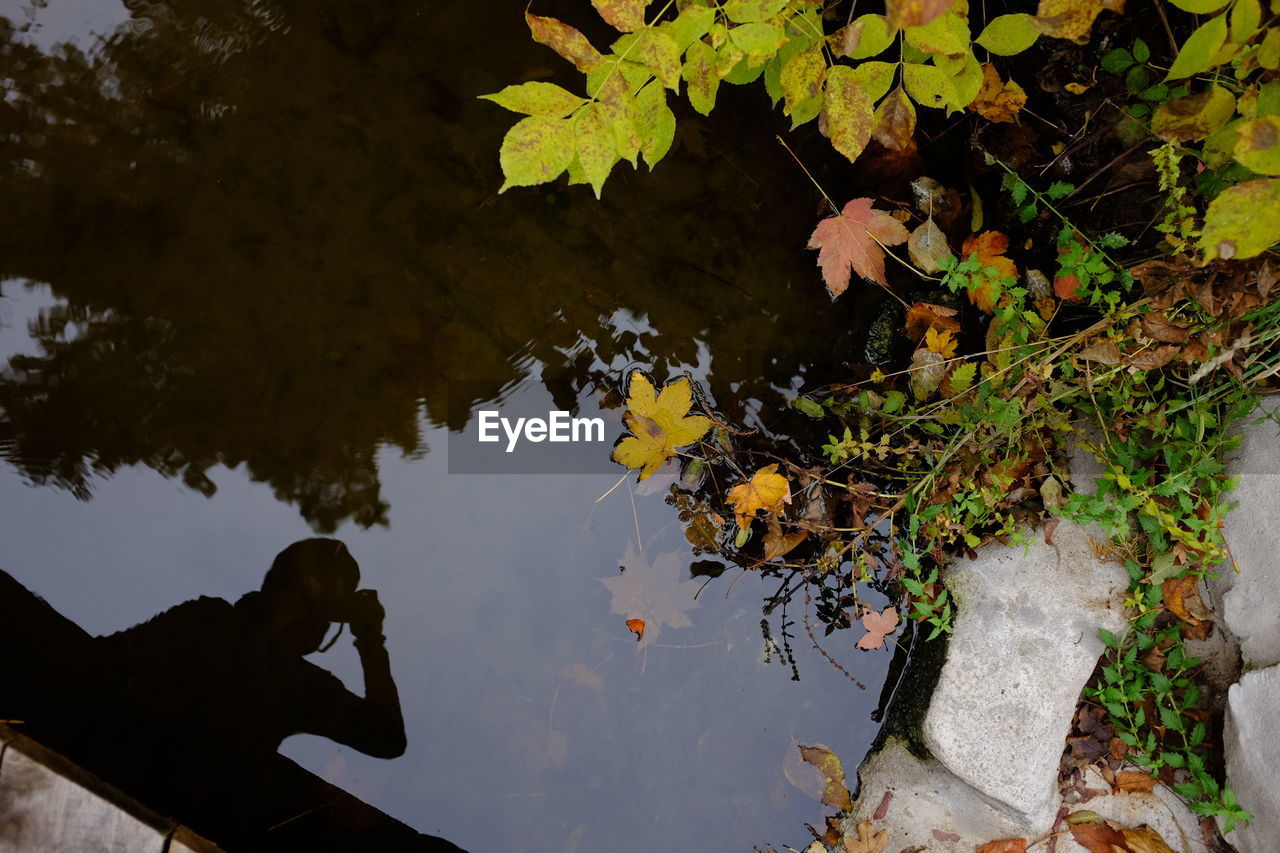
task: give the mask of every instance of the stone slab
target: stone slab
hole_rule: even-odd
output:
[[[1224,730],[1224,749],[1228,781],[1241,805],[1253,814],[1254,818],[1247,827],[1237,828],[1226,837],[1240,853],[1275,853],[1280,847],[1280,765],[1280,740],[1277,736],[1276,718],[1280,703],[1280,665],[1248,672],[1229,691]]]
[[[1063,745],[1082,689],[1103,650],[1098,628],[1121,632],[1127,622],[1120,602],[1128,581],[1124,567],[1095,559],[1090,530],[1063,520],[1048,545],[1041,531],[1030,532],[1030,547],[992,545],[980,550],[977,560],[956,562],[946,578],[958,610],[947,656],[922,729],[927,746],[944,768],[1005,809],[1021,828],[1019,835],[1034,836],[1050,829],[1058,807],[1056,784]]]
[[[1245,669],[1265,667],[1280,663],[1280,621],[1275,612],[1280,599],[1280,502],[1280,425],[1271,419],[1258,423],[1247,423],[1240,428],[1244,440],[1228,466],[1228,472],[1240,478],[1237,487],[1229,497],[1237,506],[1226,517],[1225,535],[1239,571],[1227,565],[1220,568],[1221,577],[1214,583],[1213,590],[1220,600],[1219,614],[1228,629],[1238,637]],[[1273,398],[1260,405],[1259,415],[1280,412],[1280,399]]]
[[[0,758],[0,853],[17,853],[24,851],[64,851],[72,853],[162,853],[166,840],[162,833],[112,803],[39,763],[9,742]]]
[[[997,838],[1020,836],[1022,826],[1002,808],[988,800],[935,761],[923,761],[912,755],[900,741],[891,740],[881,751],[869,757],[859,770],[860,787],[858,799],[845,826],[846,834],[856,836],[856,825],[863,820],[872,818],[883,802],[886,792],[892,794],[882,819],[875,821],[877,827],[889,830],[889,840],[886,851],[897,851],[923,845],[932,853],[971,853],[978,845]]]
[[[1138,827],[1145,824],[1156,830],[1172,849],[1181,853],[1212,853],[1204,842],[1199,824],[1200,818],[1167,786],[1158,783],[1151,793],[1134,795],[1116,794],[1096,797],[1070,807],[1072,811],[1088,810],[1095,811],[1103,818],[1125,827]],[[1059,836],[1057,853],[1090,853],[1086,848],[1076,843],[1070,835]],[[1109,786],[1095,768],[1089,767],[1086,774],[1085,785],[1096,790],[1108,790]]]

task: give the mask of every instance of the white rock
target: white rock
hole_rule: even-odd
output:
[[[1096,797],[1070,807],[1072,811],[1091,810],[1120,826],[1135,828],[1145,824],[1157,831],[1170,847],[1180,853],[1209,853],[1199,826],[1199,818],[1171,789],[1159,783],[1149,794],[1117,794]],[[1088,853],[1087,849],[1076,843],[1068,833],[1060,837],[1056,853]],[[1089,767],[1086,773],[1085,785],[1096,790],[1108,790],[1109,786],[1095,768]],[[1141,769],[1130,766],[1130,770]]]
[[[846,834],[856,836],[856,824],[865,819],[871,819],[882,803],[886,792],[892,794],[883,819],[876,822],[876,826],[889,831],[888,852],[923,845],[932,853],[971,853],[978,846],[994,839],[1020,837],[1024,829],[1001,808],[993,804],[935,761],[923,761],[912,755],[901,741],[891,739],[882,750],[868,758],[859,770],[860,787],[858,799],[845,826]]]
[[[1241,805],[1255,816],[1247,827],[1236,829],[1226,837],[1240,853],[1275,853],[1280,847],[1280,789],[1277,785],[1280,763],[1280,739],[1276,735],[1276,716],[1280,703],[1280,665],[1246,673],[1238,683],[1230,688],[1224,730],[1224,749],[1228,781]]]
[[[925,742],[937,760],[956,776],[1008,811],[1028,837],[1049,830],[1058,809],[1056,782],[1063,747],[1081,691],[1103,649],[1097,629],[1121,632],[1126,624],[1120,601],[1128,580],[1123,567],[1095,559],[1088,530],[1064,520],[1055,531],[1053,545],[1045,544],[1042,531],[1034,531],[1029,549],[996,545],[982,549],[977,560],[956,562],[946,579],[959,608],[948,654],[923,727]]]
[[[1230,630],[1238,637],[1246,669],[1280,664],[1280,621],[1275,613],[1280,601],[1280,563],[1275,559],[1280,550],[1280,425],[1270,419],[1258,424],[1248,424],[1242,427],[1243,441],[1227,471],[1239,477],[1238,487],[1228,497],[1238,505],[1226,517],[1225,536],[1240,572],[1234,572],[1229,564],[1218,569],[1222,575],[1212,587],[1221,598],[1220,616]],[[1280,401],[1273,399],[1260,406],[1259,415],[1280,410]]]

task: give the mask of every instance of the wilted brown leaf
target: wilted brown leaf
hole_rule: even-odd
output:
[[[1095,343],[1086,348],[1079,353],[1081,360],[1097,362],[1103,364],[1118,364],[1124,361],[1124,355],[1114,340],[1103,340]]]
[[[988,842],[977,849],[976,853],[1025,853],[1027,846],[1027,840],[1024,838],[1007,839]]]
[[[1198,581],[1194,575],[1179,578],[1170,578],[1162,584],[1163,597],[1166,608],[1181,619],[1193,625],[1199,625],[1211,618],[1211,613],[1200,597],[1197,587]]]
[[[908,251],[911,261],[926,274],[933,274],[941,271],[941,259],[952,254],[945,235],[931,216],[912,232],[908,241]]]
[[[825,788],[821,801],[825,804],[841,810],[848,810],[852,808],[852,800],[846,785],[845,775],[839,758],[827,747],[821,744],[811,746],[799,745],[801,755],[804,761],[818,769],[824,776]]]
[[[855,198],[848,202],[840,214],[823,219],[810,237],[808,248],[819,250],[818,263],[828,290],[834,299],[847,289],[852,272],[886,287],[884,248],[907,242],[909,234],[903,225],[886,212],[874,209],[870,198]]]
[[[1116,793],[1128,795],[1139,794],[1150,794],[1158,780],[1145,771],[1121,771],[1116,774],[1114,789]]]
[[[574,64],[578,70],[585,73],[597,69],[603,62],[603,57],[579,30],[552,17],[539,16],[526,12],[525,18],[535,41],[552,48],[561,56]]]
[[[897,87],[886,96],[875,110],[874,114],[876,122],[872,130],[872,137],[887,149],[894,151],[906,150],[912,142],[916,125],[916,112],[913,104],[901,87]]]
[[[784,533],[781,525],[775,516],[771,515],[768,520],[768,531],[763,541],[763,556],[766,561],[785,556],[805,540],[809,533],[805,530],[797,530],[790,533]]]
[[[954,0],[886,0],[887,17],[891,25],[901,27],[921,26],[932,21],[944,12],[953,4]]]
[[[1133,367],[1144,370],[1153,370],[1163,367],[1176,358],[1180,351],[1178,347],[1170,345],[1166,345],[1153,349],[1142,349],[1128,357],[1128,364]]]
[[[1171,322],[1162,312],[1152,312],[1142,316],[1141,326],[1144,334],[1155,340],[1167,343],[1179,344],[1184,343],[1190,338],[1189,325]]]
[[[1135,829],[1121,828],[1120,832],[1123,836],[1125,845],[1131,853],[1175,853],[1156,830],[1145,824]]]
[[[977,96],[967,107],[987,120],[998,123],[1011,123],[1025,104],[1027,97],[1021,86],[1011,80],[1007,82],[1002,81],[994,65],[986,62],[982,67],[983,73],[983,81]]]
[[[1113,845],[1123,850],[1124,836],[1108,822],[1104,821],[1075,824],[1070,825],[1070,832],[1076,843],[1084,847],[1092,853],[1113,853]],[[1068,816],[1068,823],[1071,824],[1071,820]]]
[[[845,836],[844,845],[846,853],[882,853],[887,845],[888,841],[888,831],[882,829],[877,831],[871,820],[864,820],[857,825],[858,837]]]

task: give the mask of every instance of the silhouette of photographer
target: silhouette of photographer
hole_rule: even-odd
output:
[[[0,718],[26,713],[24,729],[148,805],[186,823],[230,849],[389,850],[458,850],[448,842],[419,834],[297,766],[276,752],[286,736],[305,733],[322,736],[375,757],[394,758],[405,752],[404,723],[382,631],[384,612],[374,591],[359,589],[359,566],[340,540],[316,538],[293,543],[276,557],[258,589],[233,603],[206,596],[182,603],[133,628],[93,639],[0,571],[0,616],[17,614],[28,647],[57,646],[59,658],[28,669],[28,693],[13,704],[0,694]],[[334,624],[350,626],[363,671],[364,697],[353,694],[337,677],[303,657],[319,650]]]

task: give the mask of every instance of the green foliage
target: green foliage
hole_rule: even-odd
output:
[[[883,14],[864,14],[835,32],[826,32],[821,5],[803,0],[750,0],[667,2],[645,20],[646,2],[597,6],[608,23],[624,33],[602,54],[575,28],[556,19],[525,13],[534,39],[550,47],[586,75],[582,96],[550,83],[525,83],[484,97],[510,110],[547,119],[533,124],[520,123],[507,135],[500,160],[505,178],[502,189],[551,182],[567,171],[571,184],[590,183],[598,197],[609,174],[621,159],[635,166],[640,153],[651,169],[671,147],[676,125],[666,93],[679,94],[682,82],[691,107],[705,115],[713,111],[721,84],[744,85],[761,81],[774,104],[792,119],[793,129],[822,116],[833,147],[852,161],[862,153],[872,136],[905,144],[915,127],[912,103],[949,112],[961,111],[978,96],[984,78],[973,45],[1005,57],[1027,50],[1042,34],[1029,13],[1005,14],[990,20],[974,40],[971,17],[956,3],[920,25],[892,28]],[[897,45],[897,54],[877,60]]]
[[[1128,757],[1156,776],[1164,767],[1181,772],[1185,780],[1173,786],[1198,815],[1223,818],[1225,832],[1254,817],[1239,804],[1230,786],[1221,785],[1206,769],[1205,760],[1207,730],[1204,722],[1195,718],[1200,695],[1192,674],[1199,661],[1186,655],[1177,624],[1155,628],[1157,609],[1147,609],[1121,638],[1105,630],[1099,633],[1106,647],[1099,678],[1084,694],[1106,709],[1117,736],[1129,750]],[[1146,707],[1155,708],[1156,719],[1148,719]],[[1148,662],[1158,662],[1159,669],[1153,669]]]

